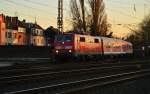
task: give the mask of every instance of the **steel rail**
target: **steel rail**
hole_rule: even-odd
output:
[[[123,64],[137,64],[137,63],[147,62],[150,61],[149,59],[148,61],[131,61],[127,63],[101,63],[101,64],[100,63],[90,63],[88,64],[86,63],[87,64],[83,63],[84,64],[84,66],[102,66],[102,65],[110,65],[111,64],[111,65],[117,65],[117,64],[121,64],[122,66]],[[26,71],[30,69],[33,69],[33,70],[42,70],[42,69],[49,69],[50,67],[34,67],[35,68],[29,67],[28,69],[24,68],[21,69],[19,67],[18,69],[7,69],[7,70],[0,70],[0,72],[3,72],[4,71],[4,72],[13,72],[13,71]],[[76,65],[76,66],[79,66],[79,65]],[[82,65],[80,65],[81,67]],[[134,62],[134,63],[131,62]],[[67,65],[69,65],[67,64]],[[81,63],[82,64],[82,63]],[[37,66],[37,65],[36,65]]]
[[[114,80],[112,80],[104,83],[98,84],[96,83],[95,85],[87,86],[86,86],[83,88],[72,89],[71,87],[71,90],[69,90],[62,92],[64,91],[59,92],[55,91],[56,93],[54,94],[64,94],[77,91],[85,89],[94,87],[100,85],[104,85],[116,82],[125,80],[137,77],[144,76],[144,73],[149,73],[146,75],[150,75],[150,69],[146,69],[138,71],[137,71],[125,73],[118,74],[101,77],[98,77],[89,79],[76,81],[65,83],[58,84],[45,86],[36,88],[29,89],[17,91],[4,93],[5,94],[34,94],[39,92],[48,91],[52,90],[53,87],[55,89],[61,87],[66,87],[75,86],[87,83],[91,83],[92,81],[92,83],[96,81],[96,82],[102,80],[100,81],[110,79],[112,78],[115,78],[115,82]],[[122,79],[116,80],[117,78],[121,78],[122,76],[123,78]],[[127,76],[127,78],[126,78],[123,76]],[[131,76],[133,77],[128,77]]]
[[[116,79],[104,82],[103,82],[100,84],[96,83],[96,84],[90,86],[86,86],[81,88],[72,89],[70,90],[64,91],[58,94],[72,94],[74,92],[78,92],[92,88],[100,86],[98,87],[102,86],[109,85],[111,85],[119,82],[126,81],[138,78],[146,76],[149,76],[150,74],[150,70],[149,72],[148,70],[149,73],[137,74],[136,74],[132,76],[130,74],[126,74],[121,76],[120,77],[124,77],[125,78],[119,78],[119,77],[119,75],[117,79],[116,77]],[[126,77],[123,76],[127,75],[127,77]]]
[[[34,68],[36,67],[32,68],[19,69],[7,70],[0,70],[0,74],[3,75],[4,73],[7,74],[13,73],[17,74],[19,71],[19,73],[22,72],[20,73],[26,72],[33,71],[37,72],[35,71],[43,71],[52,70],[53,71],[61,69],[60,70],[66,69],[67,71],[67,67],[62,67],[64,68],[61,67],[60,69],[59,66],[56,66],[59,68],[46,67],[38,67]],[[71,66],[75,69],[76,68],[77,69],[81,69],[83,67],[98,67],[108,65],[112,66],[117,65],[119,64],[117,63],[118,64],[112,64],[114,63],[109,64],[111,63],[107,64],[106,63],[104,64],[90,64],[83,66],[78,66],[80,65]],[[126,63],[120,64],[119,62],[120,65],[127,65],[132,64],[130,65],[135,64],[139,64],[136,62],[134,63]],[[147,64],[145,63],[141,65]]]
[[[81,72],[85,72],[89,71],[90,72],[95,70],[102,71],[106,70],[109,69],[107,70],[111,69],[111,70],[115,69],[119,69],[132,67],[139,68],[139,66],[135,65],[127,65],[123,66],[118,66],[106,67],[102,67],[90,68],[86,69],[88,68],[84,69],[72,70],[65,71],[55,72],[39,73],[27,75],[12,76],[8,77],[1,77],[0,79],[0,83],[5,83],[17,81],[17,82],[23,80],[28,79],[26,80],[30,80],[27,78],[32,78],[33,80],[35,76],[35,80],[36,79],[38,79],[36,77],[40,77],[40,78],[48,75],[57,75],[61,74],[74,73],[74,72],[77,73]]]

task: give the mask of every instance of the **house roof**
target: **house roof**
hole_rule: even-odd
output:
[[[4,16],[6,15],[0,14],[0,16],[2,16],[4,20],[4,21],[6,24],[6,28],[16,30],[18,30],[18,27],[23,27],[29,29],[34,28],[44,30],[41,26],[36,23],[26,23],[25,20],[21,21],[17,18],[19,17]]]
[[[44,30],[41,26],[35,23],[26,23],[26,28],[33,28],[40,29]]]
[[[25,28],[25,22],[23,21],[18,20],[18,26],[21,27]]]
[[[44,30],[40,25],[36,24],[35,23],[35,28]]]
[[[18,28],[18,17],[14,17],[6,16],[3,18],[5,19],[6,27],[9,29],[17,30]]]

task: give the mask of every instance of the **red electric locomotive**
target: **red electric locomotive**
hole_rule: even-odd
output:
[[[103,37],[99,37],[87,35],[74,34],[70,34],[66,33],[66,34],[56,36],[54,43],[55,48],[54,49],[54,53],[55,57],[64,57],[68,56],[75,57],[90,56],[94,56],[117,55],[122,55],[131,54],[133,53],[132,44],[128,42],[118,39]]]

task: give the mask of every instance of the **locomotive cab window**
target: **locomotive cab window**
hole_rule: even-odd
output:
[[[99,39],[94,39],[94,43],[99,43]]]
[[[71,42],[73,40],[72,37],[73,36],[66,36],[68,35],[64,36],[64,41],[69,42]]]
[[[80,37],[80,42],[85,42],[85,37]]]
[[[62,41],[63,40],[63,36],[62,35],[58,35],[57,37],[56,35],[56,40],[58,41]]]

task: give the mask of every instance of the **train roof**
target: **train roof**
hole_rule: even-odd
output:
[[[68,33],[63,33],[63,35],[76,35],[84,37],[90,37],[99,38],[105,40],[109,40],[109,41],[113,40],[114,41],[118,41],[126,43],[131,45],[133,44],[129,42],[121,39],[111,38],[107,37],[97,36],[85,35],[80,34]]]

